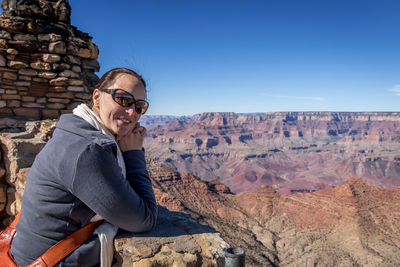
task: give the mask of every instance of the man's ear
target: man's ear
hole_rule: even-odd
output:
[[[99,108],[100,98],[101,94],[100,90],[96,88],[96,90],[95,88],[92,95],[93,107],[98,108]]]

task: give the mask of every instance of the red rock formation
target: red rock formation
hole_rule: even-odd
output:
[[[115,247],[120,264],[148,264],[145,266],[170,266],[178,261],[183,265],[199,266],[203,264],[213,267],[220,257],[221,248],[226,247],[226,241],[233,246],[242,246],[247,252],[246,266],[400,266],[400,189],[385,189],[367,185],[357,177],[349,180],[344,185],[304,194],[281,195],[268,185],[253,192],[234,195],[224,184],[217,181],[205,182],[187,173],[178,173],[154,161],[149,161],[148,166],[152,179],[158,203],[170,210],[161,209],[160,220],[155,230],[145,235],[124,236],[115,240]],[[7,205],[7,210],[1,213],[12,215],[18,210],[27,172],[36,154],[48,139],[54,127],[54,121],[47,121],[23,123],[13,120],[2,120],[0,124],[2,149],[2,161],[0,165],[0,209]],[[20,128],[25,131],[15,133]],[[217,232],[222,234],[222,240]]]
[[[226,184],[234,192],[250,192],[266,185],[272,186],[278,191],[284,193],[304,192],[343,185],[347,177],[358,176],[369,184],[382,187],[395,187],[400,185],[400,113],[386,112],[353,113],[349,112],[284,112],[280,113],[250,114],[220,113],[206,113],[189,117],[173,119],[166,124],[165,117],[161,126],[148,126],[148,136],[145,147],[149,156],[177,170],[191,173],[206,180],[218,180]]]
[[[252,266],[388,266],[399,266],[400,259],[400,189],[386,189],[369,186],[357,178],[351,178],[342,186],[304,194],[281,195],[268,185],[254,192],[235,195],[225,190],[215,191],[215,183],[204,182],[193,176],[186,173],[179,173],[150,160],[149,167],[159,203],[173,210],[178,210],[190,214],[199,221],[210,225],[222,234],[231,245],[244,247],[247,254],[247,265]]]

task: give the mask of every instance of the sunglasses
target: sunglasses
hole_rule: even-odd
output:
[[[135,100],[134,96],[131,94],[122,89],[103,89],[99,90],[110,94],[111,94],[113,100],[118,104],[123,107],[130,107],[135,104],[135,112],[141,115],[145,114],[149,106],[149,103],[145,100]]]

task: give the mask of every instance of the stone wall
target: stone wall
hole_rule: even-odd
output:
[[[0,118],[0,146],[1,150],[0,167],[0,227],[10,224],[10,218],[12,218],[18,213],[21,208],[21,199],[24,191],[26,180],[26,175],[36,156],[44,146],[50,137],[55,127],[56,120],[25,121],[8,118]]]
[[[91,97],[91,89],[99,79],[95,74],[100,68],[97,58],[99,52],[97,47],[92,41],[92,37],[69,24],[70,8],[67,1],[21,1],[13,6],[9,2],[2,0],[3,13],[0,18],[0,116],[5,117],[15,116],[38,119],[49,118],[56,118],[61,114],[70,112],[77,105]]]

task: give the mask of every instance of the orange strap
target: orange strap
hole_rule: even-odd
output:
[[[60,241],[50,248],[41,256],[31,264],[28,266],[32,267],[41,266],[45,266],[50,267],[56,264],[72,252],[86,241],[93,233],[95,229],[104,220],[99,220],[94,222],[90,223],[66,237],[66,238]],[[19,220],[20,216],[20,211],[12,223],[9,227],[14,229]]]

